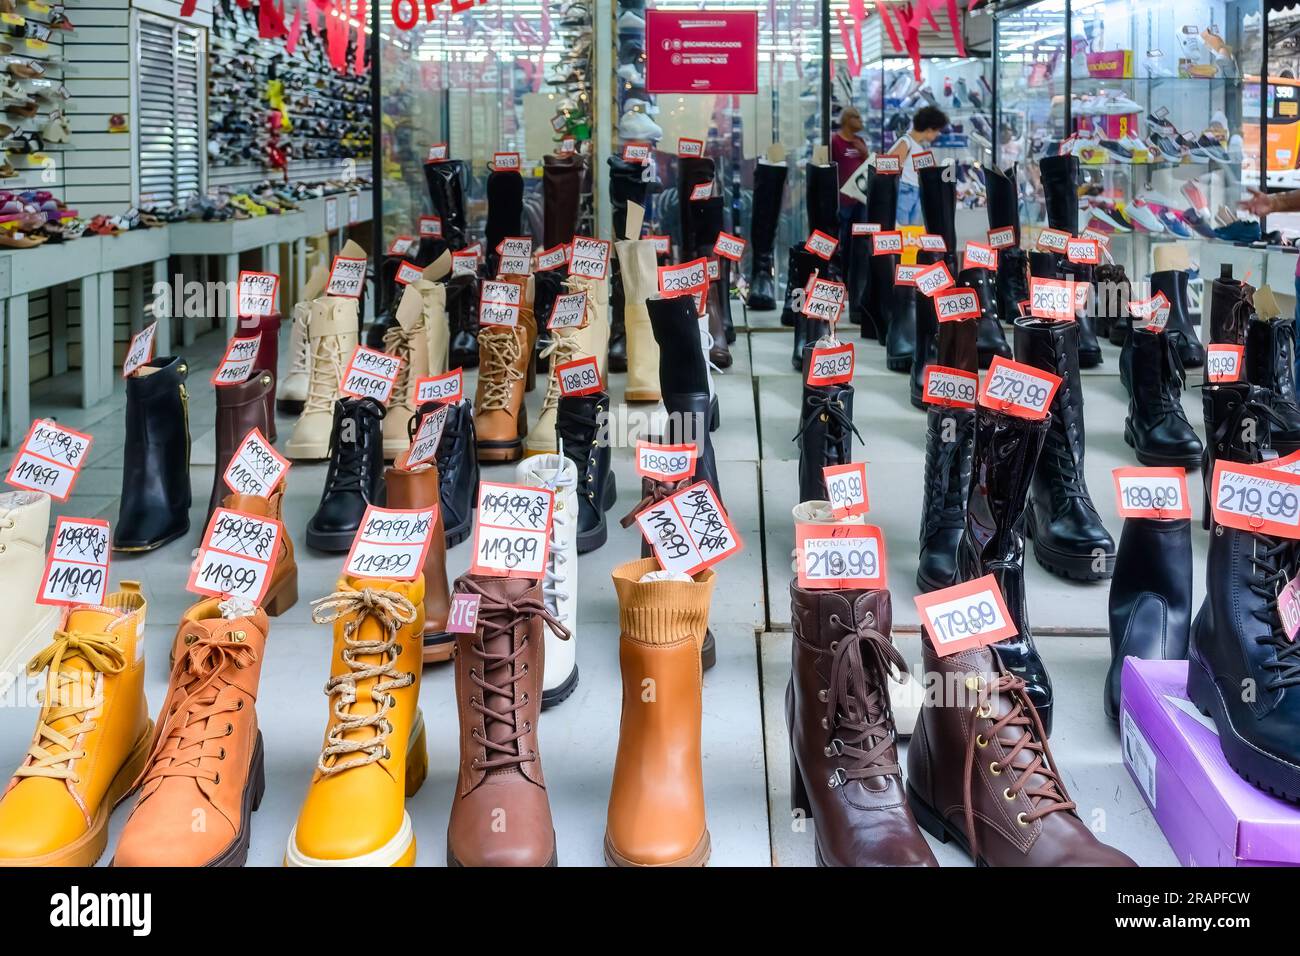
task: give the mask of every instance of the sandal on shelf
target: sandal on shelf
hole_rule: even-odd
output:
[[[23,104],[14,104],[7,106],[5,111],[7,115],[14,117],[30,118],[36,116],[38,109],[38,104],[33,100]]]
[[[70,142],[71,131],[67,121],[61,113],[54,111],[42,132],[43,137],[48,143],[63,144]]]
[[[10,232],[6,230],[0,230],[0,247],[7,248],[30,248],[44,244],[48,240],[43,236],[33,235],[18,231]]]

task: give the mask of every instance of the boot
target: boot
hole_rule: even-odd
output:
[[[785,164],[770,164],[760,160],[755,166],[753,198],[751,210],[749,292],[748,307],[757,310],[771,310],[776,308],[776,284],[774,250],[788,169]]]
[[[464,185],[468,172],[464,160],[450,160],[442,162],[424,164],[424,174],[430,197],[433,213],[442,219],[442,240],[453,251],[462,250],[468,243],[467,221],[465,212]]]
[[[1166,466],[1194,469],[1200,465],[1204,450],[1201,441],[1187,419],[1180,398],[1185,381],[1185,374],[1175,344],[1177,340],[1167,330],[1161,334],[1134,327],[1125,338],[1120,357],[1121,378],[1130,396],[1124,432],[1125,442],[1135,449],[1137,460],[1146,466]]]
[[[862,338],[874,339],[878,337],[874,319],[869,310],[873,238],[871,234],[853,235],[851,228],[843,239],[846,247],[845,255],[847,294],[845,314],[849,323],[862,326],[861,333]]]
[[[983,369],[989,368],[994,357],[1012,358],[1012,350],[1006,339],[998,318],[997,303],[996,273],[982,268],[973,268],[959,272],[956,285],[974,290],[979,306],[980,314],[977,320],[977,338],[978,368]]]
[[[1051,372],[1063,380],[1052,401],[1044,453],[1035,472],[1027,527],[1037,560],[1045,569],[1059,576],[1080,580],[1097,580],[1111,577],[1116,549],[1091,500],[1084,472],[1085,440],[1083,398],[1077,355],[1078,325],[1073,322],[1047,322],[1034,319],[1018,319],[1015,324],[1015,352],[1018,361]]]
[[[358,343],[358,306],[356,300],[338,297],[323,297],[312,301],[309,334],[310,364],[308,394],[302,414],[284,448],[286,456],[295,460],[322,460],[328,456],[330,433],[334,404],[341,396],[339,389],[348,362]]]
[[[494,171],[488,173],[486,183],[487,205],[487,218],[485,230],[485,251],[489,274],[496,275],[500,258],[496,250],[505,238],[522,236],[524,182],[520,172],[512,170]]]
[[[720,408],[717,396],[715,379],[713,373],[716,369],[709,359],[713,341],[713,332],[710,326],[710,316],[702,315],[697,317],[697,328],[699,336],[700,350],[703,357],[707,385],[709,416],[708,421],[708,431],[712,433],[717,431],[720,426]]]
[[[661,398],[658,376],[659,350],[652,331],[645,300],[657,291],[657,264],[652,241],[636,239],[617,242],[615,248],[624,284],[627,349],[627,379],[623,398],[629,402],[658,402]]]
[[[459,367],[467,370],[477,368],[479,362],[478,325],[479,281],[476,276],[462,275],[448,278],[445,284],[446,311],[450,337],[449,352],[449,367]]]
[[[698,214],[703,210],[704,202],[694,202],[690,198],[695,187],[702,184],[714,182],[716,173],[714,160],[707,157],[678,158],[678,201],[680,213],[680,224],[679,247],[682,251],[683,261],[687,261],[701,244],[697,222]]]
[[[583,157],[576,155],[562,157],[547,153],[543,158],[542,190],[543,194],[543,248],[550,249],[556,245],[569,243],[573,239],[580,216],[580,200],[582,189]]]
[[[478,456],[480,461],[517,461],[523,454],[523,439],[528,430],[524,402],[525,380],[530,357],[528,349],[529,334],[525,321],[532,323],[531,310],[521,309],[520,323],[515,326],[484,326],[479,334],[480,367],[474,403]]]
[[[1095,328],[1093,316],[1094,304],[1096,300],[1096,290],[1093,280],[1093,266],[1081,264],[1067,264],[1066,274],[1076,282],[1086,286],[1088,290],[1089,299],[1086,307],[1076,311],[1076,323],[1079,329],[1079,340],[1078,351],[1080,368],[1094,368],[1103,363],[1103,358]]]
[[[957,243],[955,221],[956,199],[956,180],[948,175],[944,167],[936,165],[917,171],[920,200],[926,232],[943,238],[945,245],[945,256],[955,256]],[[955,259],[949,262],[950,273],[956,274]]]
[[[1077,187],[1079,176],[1079,159],[1071,154],[1053,156],[1045,155],[1039,161],[1040,177],[1044,194],[1045,210],[1049,227],[1068,232],[1073,236],[1078,234],[1078,218],[1079,212]]]
[[[669,444],[696,443],[698,453],[692,480],[708,480],[718,495],[722,495],[708,426],[711,410],[708,385],[709,374],[703,353],[695,345],[699,337],[694,303],[691,295],[667,298],[656,295],[646,300],[654,335],[660,349],[659,378],[669,425],[665,441]]]
[[[312,602],[314,623],[333,624],[333,645],[325,691],[330,703],[325,739],[302,806],[287,845],[284,865],[297,867],[414,866],[417,845],[411,818],[403,805],[424,783],[428,763],[425,725],[418,703],[421,673],[423,581],[419,578],[410,582],[344,576],[332,594]]]
[[[811,344],[805,351],[803,369],[804,384],[800,427],[793,440],[799,445],[799,502],[827,499],[827,491],[823,471],[825,467],[850,463],[852,459],[852,436],[856,435],[861,443],[862,437],[853,422],[853,406],[854,388],[852,383],[822,386],[807,385],[807,378],[812,352]]]
[[[692,577],[660,571],[655,559],[645,559],[616,566],[612,575],[619,602],[620,628],[619,654],[623,683],[622,711],[604,844],[605,859],[609,866],[704,866],[710,856],[710,842],[705,813],[702,762],[702,677],[700,651],[716,575],[709,568]]]
[[[1216,460],[1221,459],[1238,462],[1256,461],[1262,449],[1271,447],[1271,427],[1273,416],[1269,403],[1269,392],[1244,382],[1203,386],[1202,399],[1206,438],[1201,470],[1204,490],[1203,528],[1209,529],[1212,522],[1210,494]]]
[[[557,866],[556,842],[537,737],[544,676],[544,623],[563,638],[569,634],[544,605],[540,583],[529,579],[488,577],[468,574],[455,581],[455,592],[479,595],[476,632],[456,635],[455,684],[460,730],[460,766],[448,827],[448,866]]]
[[[138,783],[138,796],[118,842],[113,861],[114,867],[239,867],[245,865],[250,841],[251,814],[259,808],[265,789],[264,752],[255,706],[270,621],[262,610],[237,607],[237,602],[208,598],[186,610],[173,643],[173,661],[166,698],[159,715],[145,769]]]
[[[815,854],[818,866],[938,866],[907,805],[888,686],[889,676],[907,674],[906,662],[889,637],[892,620],[890,593],[884,590],[807,590],[790,583],[794,635],[791,675],[784,698],[791,751],[792,813],[816,822]]]
[[[120,591],[107,593],[104,606],[72,605],[65,622],[26,666],[31,678],[45,673],[40,712],[31,744],[0,799],[0,866],[89,867],[95,864],[105,849],[111,808],[127,796],[147,762],[152,732],[144,691],[144,644],[146,604],[137,582],[122,581]]]
[[[9,616],[6,627],[0,634],[0,695],[7,693],[32,654],[49,639],[61,616],[61,607],[34,603],[45,572],[47,531],[49,527],[50,499],[46,494],[20,490],[0,493],[0,599]]]
[[[1104,686],[1103,704],[1106,715],[1114,722],[1119,718],[1123,661],[1127,656],[1147,660],[1183,660],[1187,659],[1192,595],[1192,572],[1191,523],[1188,519],[1165,520],[1146,518],[1127,518],[1124,524],[1117,553],[1115,578],[1110,589],[1108,602],[1111,660]]]
[[[1284,457],[1300,449],[1300,407],[1297,403],[1295,383],[1296,337],[1294,317],[1260,318],[1253,316],[1248,320],[1244,358],[1245,379],[1268,392],[1268,403],[1274,415],[1271,425],[1271,447]]]
[[[126,424],[122,490],[117,521],[113,525],[113,550],[123,552],[151,551],[187,533],[191,501],[188,396],[185,383],[189,367],[183,358],[161,357],[144,364],[127,378]]]
[[[265,397],[266,415],[269,431],[265,433],[268,440],[273,443],[277,440],[276,419],[276,390],[273,384],[278,376],[278,340],[281,321],[279,312],[254,320],[241,320],[257,322],[254,329],[260,336],[259,347],[253,366],[254,373],[264,372],[272,376],[272,388]]]
[[[908,748],[908,797],[919,826],[943,843],[954,842],[980,866],[1054,867],[1059,866],[1135,866],[1126,855],[1099,842],[1069,797],[1059,765],[1048,748],[1047,731],[1024,680],[1006,668],[990,647],[981,647],[938,658],[927,635],[922,637],[922,664],[926,675],[942,675],[943,694],[934,701],[927,696]]]
[[[927,411],[926,454],[917,587],[923,593],[959,584],[957,557],[965,522],[974,451],[975,413],[973,409],[932,406]],[[976,374],[978,361],[977,340],[978,319],[943,322],[938,328],[938,348],[936,365]]]
[[[875,327],[879,344],[885,345],[894,322],[892,310],[895,272],[898,257],[894,255],[872,255],[870,262],[870,277],[866,313],[863,326],[864,336],[869,324]],[[867,197],[867,221],[880,224],[882,231],[893,231],[896,223],[897,193],[898,175],[877,175],[873,170],[869,179]],[[907,355],[910,364],[911,341],[909,337],[895,343],[895,348],[888,353],[897,356]],[[896,371],[906,371],[906,367],[889,366]],[[907,327],[894,332],[898,334],[906,332]]]
[[[1004,279],[1002,264],[1004,255],[1013,249],[1019,250],[1021,240],[1017,175],[1017,168],[1014,164],[1004,171],[995,165],[987,165],[982,168],[986,194],[986,205],[989,230],[1003,229],[1009,227],[1013,229],[1013,246],[999,250],[998,286],[1000,292]],[[1017,315],[1014,309],[1007,311],[999,301],[999,310],[1003,321],[1009,321]]]
[[[561,397],[558,402],[556,430],[562,454],[573,462],[577,471],[577,488],[578,510],[576,540],[577,554],[584,554],[601,547],[607,538],[605,513],[615,504],[617,496],[614,476],[611,470],[611,450],[608,438],[609,396],[603,391],[584,395]]]
[[[577,493],[578,471],[572,460],[559,455],[547,454],[526,459],[517,466],[516,483],[529,487],[551,488],[555,493],[548,559],[542,584],[543,601],[547,610],[569,633],[568,640],[547,629],[545,639],[545,670],[542,688],[542,710],[561,703],[572,695],[579,681],[576,654],[577,610],[577,543],[579,504]]]
[[[586,325],[581,328],[558,329],[553,331],[551,341],[543,352],[550,369],[547,379],[547,387],[540,411],[525,439],[523,448],[525,456],[557,453],[556,434],[556,413],[560,397],[560,381],[556,368],[588,356],[596,358],[602,382],[608,382],[607,356],[610,338],[610,328],[606,319],[607,309],[603,300],[605,290],[604,283],[576,276],[568,281],[566,292],[587,291]]]
[[[1028,618],[1024,576],[1024,540],[1021,534],[1029,491],[1037,462],[1050,424],[1048,420],[1031,421],[977,408],[975,450],[965,523],[958,551],[958,579],[964,582],[993,573],[1019,633],[997,645],[997,655],[1004,668],[1026,682],[1026,690],[1043,722],[1046,736],[1051,731],[1053,700],[1051,680],[1035,646]]]
[[[1254,287],[1233,278],[1230,264],[1222,264],[1220,277],[1211,281],[1209,299],[1209,315],[1210,343],[1245,345],[1248,320],[1254,313],[1253,299]],[[1153,292],[1159,291],[1155,273],[1152,277]],[[1173,312],[1169,320],[1173,323]]]
[[[640,237],[627,235],[626,218],[629,203],[635,203],[644,209],[647,205],[648,184],[646,178],[646,167],[641,164],[628,162],[617,156],[609,156],[607,162],[609,169],[609,195],[613,228],[616,240],[635,239]]]
[[[917,347],[918,331],[917,299],[914,285],[894,285],[892,281],[892,265],[890,286],[891,302],[885,314],[887,323],[885,347],[887,369],[905,374],[911,371]],[[897,263],[899,256],[876,256],[875,259],[887,259]],[[873,292],[875,287],[873,276]]]
[[[723,224],[723,201],[721,196],[714,196],[706,200],[691,204],[698,207],[693,213],[694,246],[690,248],[689,258],[703,257],[717,263],[719,278],[709,282],[706,299],[706,306],[712,343],[709,352],[709,360],[721,371],[732,365],[726,332],[726,318],[729,312],[730,298],[729,260],[714,256],[713,249]]]
[[[806,250],[801,243],[790,247],[788,259],[786,294],[780,320],[782,325],[788,327],[797,327],[797,320],[802,314],[803,294],[812,272],[822,260]]]
[[[268,401],[274,394],[274,376],[268,372],[255,372],[253,376],[243,383],[215,387],[217,405],[215,434],[216,454],[213,483],[204,523],[205,528],[214,510],[225,496],[231,493],[224,480],[224,474],[241,443],[253,428],[257,428],[269,441]]]
[[[423,611],[423,641],[422,662],[426,664],[450,660],[454,649],[454,636],[447,631],[450,602],[446,564],[446,536],[443,511],[440,506],[441,497],[438,467],[431,464],[421,464],[411,470],[394,466],[385,470],[384,477],[386,507],[403,510],[437,509],[429,546],[422,570],[424,588]]]
[[[620,266],[616,258],[610,264],[609,301],[610,320],[609,325],[609,366],[611,371],[622,373],[627,371],[627,348],[625,315],[626,307],[626,295]]]
[[[840,234],[839,213],[839,187],[838,170],[836,164],[817,165],[810,162],[805,166],[808,233],[817,230],[838,239]],[[842,247],[837,246],[829,262],[821,261],[821,271],[824,276],[839,281],[844,275]]]
[[[277,392],[277,409],[282,413],[290,415],[301,415],[308,395],[310,363],[309,328],[312,302],[323,294],[328,283],[329,271],[323,263],[314,267],[302,290],[302,299],[294,305],[291,322],[289,367],[283,379],[279,381]]]
[[[278,554],[272,568],[271,579],[260,605],[270,617],[278,617],[296,604],[298,597],[298,573],[291,536],[283,517],[283,499],[286,483],[282,480],[270,497],[239,494],[232,494],[223,499],[221,507],[259,517],[272,519],[281,523],[282,529]]]
[[[1188,273],[1184,270],[1152,272],[1150,281],[1151,294],[1164,293],[1171,305],[1165,331],[1178,333],[1177,345],[1180,359],[1185,368],[1199,368],[1204,365],[1205,351],[1189,315],[1190,309],[1188,295]],[[1235,307],[1240,314],[1222,331],[1231,337],[1221,339],[1210,338],[1214,342],[1225,341],[1244,345],[1246,320],[1251,312],[1248,304],[1243,311],[1240,305]],[[1220,300],[1213,297],[1211,309],[1217,308]],[[1217,295],[1218,283],[1214,283],[1212,297]],[[1235,340],[1240,333],[1241,341]]]
[[[446,285],[420,278],[406,286],[396,312],[396,321],[383,333],[382,350],[403,360],[390,396],[384,426],[384,457],[390,461],[402,456],[409,447],[408,425],[414,413],[413,390],[417,379],[445,372],[448,346],[448,330],[446,310]]]
[[[935,361],[937,352],[938,321],[933,297],[918,294],[913,286],[901,286],[898,290],[908,292],[913,301],[915,335],[912,360],[909,364],[910,384],[910,399],[913,407],[924,410],[925,404],[923,400],[925,372],[926,367]],[[940,254],[918,253],[918,264],[922,265],[941,260]]]
[[[1122,347],[1131,325],[1131,317],[1128,303],[1132,300],[1131,284],[1122,265],[1099,265],[1093,270],[1100,302],[1099,309],[1104,309],[1109,323],[1108,337],[1111,344]]]
[[[324,552],[345,553],[349,551],[368,505],[384,502],[382,424],[385,408],[370,398],[342,398],[335,404],[334,419],[330,442],[330,462],[320,503],[305,531],[308,547]]]
[[[469,536],[478,499],[479,469],[471,401],[464,399],[450,407],[436,454],[436,466],[439,474],[440,518],[444,523],[446,548],[451,548]],[[433,403],[420,407],[419,417],[437,408]]]
[[[534,315],[538,330],[534,354],[537,373],[547,374],[550,370],[550,358],[546,346],[550,345],[552,334],[546,327],[553,313],[556,299],[567,291],[568,274],[566,266],[556,269],[534,274]]]

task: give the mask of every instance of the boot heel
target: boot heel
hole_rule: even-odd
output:
[[[909,784],[906,789],[909,804],[916,822],[921,828],[943,844],[947,844],[951,838],[946,826],[935,811],[922,801]]]
[[[425,780],[427,774],[428,762],[426,732],[422,715],[417,710],[417,716],[420,722],[419,730],[408,751],[406,767],[405,795],[408,799],[416,794]]]
[[[292,608],[298,600],[298,581],[296,568],[278,591],[268,599],[264,606],[265,612],[271,617],[277,617]]]
[[[790,756],[791,798],[791,811],[793,815],[802,814],[804,819],[812,819],[812,810],[803,779],[792,749]]]
[[[254,755],[250,783],[252,788],[251,803],[251,812],[257,812],[264,797],[265,789],[264,750],[262,734],[258,731],[256,750]]]

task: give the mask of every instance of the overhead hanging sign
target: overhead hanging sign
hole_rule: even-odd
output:
[[[756,94],[758,90],[758,15],[756,11],[719,11],[647,10],[646,15],[646,91],[652,94]]]

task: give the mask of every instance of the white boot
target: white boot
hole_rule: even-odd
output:
[[[0,493],[0,603],[8,617],[5,627],[0,629],[0,694],[5,693],[23,670],[30,657],[49,640],[59,619],[59,607],[35,604],[45,565],[47,532],[49,523],[50,497],[43,493],[24,491]]]
[[[304,410],[285,446],[285,454],[293,460],[323,460],[329,458],[329,442],[333,424],[333,405],[340,396],[340,384],[347,364],[358,343],[358,303],[356,299],[326,296],[312,301],[309,328],[309,384]]]
[[[645,299],[657,292],[657,264],[653,240],[626,240],[615,243],[623,282],[625,302],[624,311],[628,368],[624,399],[630,402],[658,402],[661,398],[659,379],[659,349],[651,328]]]
[[[571,634],[568,640],[557,637],[549,628],[545,628],[543,696],[541,705],[543,709],[560,703],[572,694],[578,682],[576,654],[577,622],[577,529],[578,507],[576,488],[578,479],[577,468],[569,458],[557,454],[544,454],[528,458],[518,464],[516,481],[521,485],[552,488],[556,493],[548,563],[542,585],[544,602],[547,608]]]
[[[289,367],[282,379],[277,372],[277,410],[284,414],[298,415],[302,413],[308,393],[309,381],[309,324],[312,301],[323,293],[328,281],[328,270],[319,263],[313,270],[304,287],[304,298],[293,306],[289,353]]]
[[[425,299],[417,285],[427,284],[442,291],[445,314],[445,290],[422,279],[405,286],[395,314],[396,323],[384,333],[383,348],[385,353],[399,357],[402,361],[388,404],[387,413],[383,422],[384,459],[394,460],[408,449],[410,442],[409,423],[415,412],[412,403],[412,388],[418,379],[429,375],[429,324],[425,307]],[[437,293],[431,292],[431,300]]]

